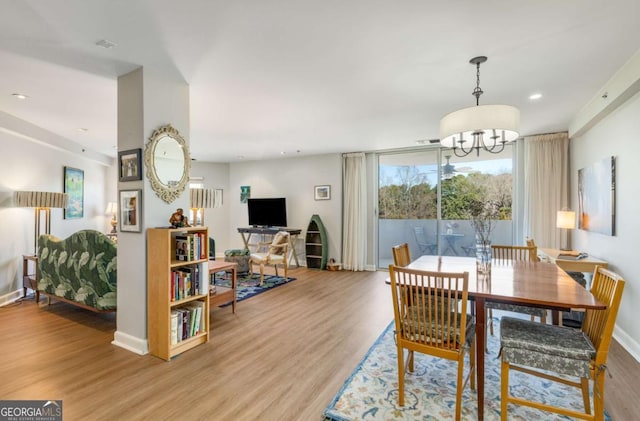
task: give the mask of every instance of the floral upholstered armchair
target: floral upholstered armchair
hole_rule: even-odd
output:
[[[97,312],[116,311],[117,266],[117,250],[116,245],[110,238],[98,231],[90,230],[84,230],[75,233],[63,240],[57,238],[51,235],[40,235],[38,246],[38,290],[54,299],[58,299]]]

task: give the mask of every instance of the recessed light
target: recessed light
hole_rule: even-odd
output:
[[[282,155],[286,155],[286,152],[285,151],[281,151],[280,154]]]
[[[530,101],[531,100],[537,100],[542,98],[542,94],[540,93],[535,93],[529,96]]]
[[[77,130],[75,131],[82,132],[88,132],[88,130],[89,129],[80,127],[75,129]]]
[[[18,93],[14,93],[11,95],[18,99],[23,100],[29,98],[29,96],[25,94]]]
[[[110,49],[117,46],[117,44],[113,42],[106,39],[102,39],[94,43],[98,46],[106,49]]]
[[[245,157],[241,155],[238,155],[236,158],[240,160],[244,159]]]

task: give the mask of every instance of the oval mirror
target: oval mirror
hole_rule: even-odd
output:
[[[184,140],[177,130],[168,124],[155,130],[145,148],[144,157],[147,177],[149,178],[151,186],[158,196],[168,203],[172,203],[184,190],[188,182],[190,170],[190,158],[188,148]]]

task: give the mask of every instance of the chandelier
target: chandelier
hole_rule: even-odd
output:
[[[505,144],[519,138],[518,128],[520,120],[520,113],[517,108],[506,105],[479,105],[479,99],[483,92],[480,86],[480,64],[488,61],[486,56],[471,58],[470,63],[476,65],[477,71],[477,84],[472,94],[476,99],[476,106],[462,109],[448,114],[440,120],[440,144],[453,150],[454,154],[460,158],[469,155],[474,149],[479,157],[480,149],[496,154],[504,150]]]

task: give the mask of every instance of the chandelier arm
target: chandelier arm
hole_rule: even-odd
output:
[[[491,148],[487,147],[485,143],[483,141],[482,144],[482,148],[487,152],[496,154],[501,152],[504,150],[506,142],[504,141],[500,141],[501,148],[497,150],[494,149],[498,146],[498,143],[495,143]]]
[[[462,158],[465,157],[471,153],[472,149],[468,150],[470,151],[465,151],[464,149],[457,147],[453,147],[453,151],[455,156]],[[458,150],[462,150],[462,154],[458,153]]]

